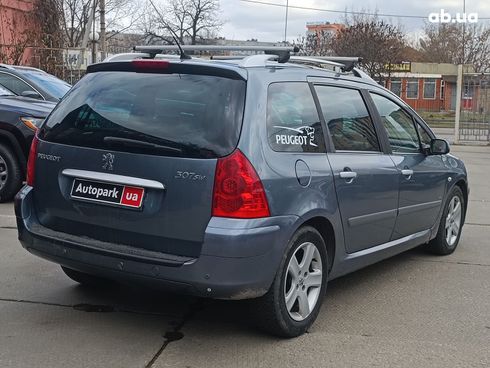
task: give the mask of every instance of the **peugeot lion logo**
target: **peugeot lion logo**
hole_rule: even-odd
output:
[[[115,157],[115,155],[111,153],[105,153],[107,154],[103,154],[102,158],[103,164],[102,168],[106,170],[108,170],[112,171],[113,169],[113,164]]]

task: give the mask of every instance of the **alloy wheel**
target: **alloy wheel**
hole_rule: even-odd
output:
[[[449,246],[453,246],[457,241],[461,226],[462,218],[462,207],[460,198],[458,196],[454,196],[449,203],[448,212],[446,219],[445,225],[446,235],[446,241]]]
[[[5,186],[7,182],[8,176],[8,170],[7,165],[3,157],[1,155],[0,157],[0,190],[2,190]]]
[[[286,307],[290,317],[296,321],[302,321],[307,318],[314,309],[318,301],[323,280],[323,266],[319,250],[312,242],[305,242],[297,248],[290,260],[285,277],[284,288],[284,296]]]

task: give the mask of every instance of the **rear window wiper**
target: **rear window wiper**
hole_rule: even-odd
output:
[[[103,138],[104,143],[106,143],[110,145],[119,146],[138,148],[149,149],[153,149],[160,150],[173,153],[180,154],[182,153],[182,149],[153,143],[139,140],[111,136],[107,136]]]

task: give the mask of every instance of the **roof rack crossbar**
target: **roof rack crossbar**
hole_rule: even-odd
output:
[[[231,51],[249,51],[262,52],[270,54],[274,54],[282,52],[299,52],[299,48],[296,46],[231,46],[209,45],[183,45],[181,46],[184,51],[203,51],[208,52]],[[134,46],[133,51],[142,52],[152,54],[159,54],[165,51],[179,51],[178,47],[175,45],[151,45],[147,46]]]

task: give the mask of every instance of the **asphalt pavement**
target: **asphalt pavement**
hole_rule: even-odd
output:
[[[287,340],[270,337],[255,330],[247,314],[246,303],[205,300],[154,291],[117,286],[109,289],[95,290],[86,289],[69,280],[56,265],[28,254],[18,243],[12,203],[0,205],[0,367],[47,367],[51,368],[64,367],[279,367],[486,367],[490,364],[490,147],[456,146],[451,150],[466,161],[471,187],[468,215],[459,247],[454,254],[446,257],[430,256],[418,248],[331,282],[319,317],[309,332],[299,338]]]

